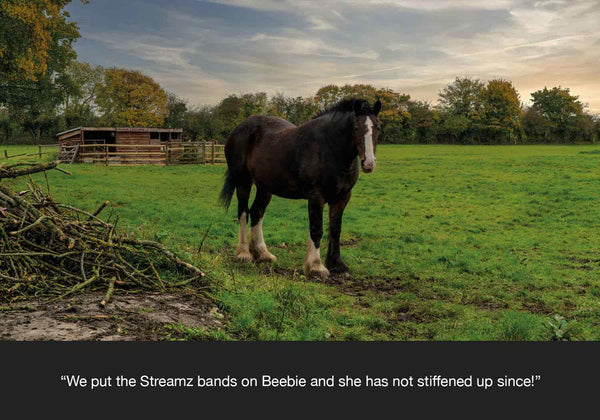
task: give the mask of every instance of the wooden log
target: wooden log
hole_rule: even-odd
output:
[[[25,165],[31,166],[28,168],[16,168],[4,169],[0,167],[0,178],[15,178],[20,176],[27,175],[48,170],[56,168],[58,162],[49,162],[41,164],[33,164],[26,163],[20,164],[18,166]]]

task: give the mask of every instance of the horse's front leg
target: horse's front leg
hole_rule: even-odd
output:
[[[304,272],[306,276],[317,275],[323,278],[329,276],[329,270],[322,264],[320,256],[320,245],[323,232],[323,214],[324,200],[320,197],[317,197],[308,199],[308,206],[310,229],[306,258],[304,264]]]
[[[329,205],[329,224],[328,247],[326,262],[326,266],[331,272],[338,273],[344,273],[349,271],[348,266],[342,261],[340,253],[340,240],[342,225],[342,219],[344,210],[350,198],[351,193],[349,193],[338,202]]]

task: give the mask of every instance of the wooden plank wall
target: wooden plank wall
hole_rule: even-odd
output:
[[[120,156],[114,158],[114,164],[132,165],[133,164],[159,164],[164,162],[164,154],[160,154],[160,149],[153,147],[143,147],[143,145],[161,145],[160,139],[150,139],[150,132],[117,132],[115,142],[115,153]],[[119,145],[137,145],[141,147],[119,147]],[[120,163],[115,161],[120,159]]]

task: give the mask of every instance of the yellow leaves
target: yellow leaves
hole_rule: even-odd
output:
[[[70,1],[64,0],[60,1],[44,0],[1,0],[0,5],[0,18],[11,23],[11,31],[9,45],[0,50],[0,57],[9,56],[13,61],[10,72],[7,76],[14,80],[28,80],[37,81],[37,76],[46,73],[48,69],[49,54],[53,46],[55,35],[66,23],[62,9]],[[70,37],[77,37],[78,33],[69,33]]]
[[[167,113],[167,96],[163,89],[151,78],[139,72],[120,69],[111,69],[106,70],[104,83],[99,90],[97,101],[105,116],[106,124],[134,127],[147,126],[161,126]]]

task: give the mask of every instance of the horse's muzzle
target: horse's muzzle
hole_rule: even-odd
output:
[[[376,164],[376,160],[370,161],[361,160],[361,167],[364,173],[371,173],[374,171]]]

